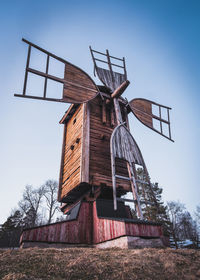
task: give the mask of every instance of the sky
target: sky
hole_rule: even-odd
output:
[[[42,185],[48,179],[59,179],[60,160],[62,144],[63,128],[59,121],[69,106],[68,104],[41,101],[14,97],[14,93],[21,94],[23,89],[24,74],[27,52],[27,45],[20,40],[23,37],[78,66],[88,73],[99,84],[98,79],[93,77],[93,64],[89,51],[89,44],[95,49],[103,52],[108,48],[111,55],[126,58],[127,72],[130,84],[123,96],[130,100],[137,97],[144,98],[172,107],[171,116],[171,124],[173,143],[144,126],[133,116],[129,118],[132,133],[141,150],[153,183],[158,181],[163,190],[163,197],[165,201],[178,200],[184,204],[192,214],[200,201],[199,177],[200,155],[199,147],[200,131],[199,121],[200,113],[199,107],[200,103],[199,83],[200,77],[200,1],[156,0],[106,0],[97,1],[65,0],[21,1],[1,0],[0,19],[0,36],[1,40],[0,49],[0,129],[1,133],[0,142],[0,171],[1,175],[0,196],[0,224],[4,222],[13,208],[17,207],[18,202],[21,198],[24,187],[29,183],[35,187]],[[27,89],[31,93],[36,94],[41,92],[41,80],[33,78]],[[32,65],[39,68],[44,66],[44,61],[40,54],[33,53]],[[52,83],[49,87],[49,95],[60,95],[60,88]],[[52,63],[51,68],[52,74],[60,73],[60,66]]]

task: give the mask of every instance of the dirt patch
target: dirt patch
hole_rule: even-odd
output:
[[[152,279],[177,279],[200,279],[200,251],[190,249],[186,250],[160,249],[120,249],[116,248],[108,249],[74,248],[66,249],[47,249],[31,248],[25,249],[0,251],[0,279],[7,280],[17,280],[64,279],[77,279],[81,280],[90,279],[118,279],[122,280],[133,279],[141,279],[145,280]]]

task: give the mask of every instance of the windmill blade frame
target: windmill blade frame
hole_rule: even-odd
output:
[[[15,96],[20,97],[35,99],[50,101],[58,102],[71,103],[78,103],[78,104],[87,102],[95,98],[99,94],[99,90],[93,80],[88,74],[78,67],[63,59],[32,43],[25,39],[22,39],[22,41],[28,44],[28,52],[25,72],[25,76],[23,90],[23,94],[15,94]],[[35,74],[44,78],[44,85],[43,96],[37,96],[27,95],[26,92],[28,76],[29,73]],[[34,48],[47,55],[46,64],[46,72],[39,71],[30,67],[31,48]],[[47,80],[52,80],[57,82],[63,84],[63,95],[61,99],[55,98],[51,98],[47,97]],[[50,58],[53,58],[64,64],[65,67],[64,72],[64,78],[60,78],[49,74],[49,62]]]
[[[146,126],[154,131],[159,134],[171,141],[174,142],[174,141],[171,136],[171,132],[170,117],[169,113],[171,109],[170,107],[156,103],[156,102],[152,101],[142,98],[136,98],[131,100],[128,104],[129,112],[131,111],[134,114],[136,118]],[[152,110],[154,105],[158,112],[157,116],[154,114]],[[162,117],[162,112],[164,109],[167,116],[167,118],[166,119]],[[164,131],[163,125],[164,123],[167,127],[167,131],[168,132]],[[158,122],[159,128],[155,126],[155,122]]]
[[[94,74],[95,76],[95,72],[102,83],[112,92],[118,88],[121,84],[127,80],[127,74],[126,69],[125,58],[118,58],[110,55],[108,50],[106,50],[106,54],[95,50],[90,47],[92,46],[89,46],[94,65]],[[123,69],[123,73],[124,74],[113,71],[113,66],[118,68]],[[108,66],[108,70],[97,65],[97,62],[103,63],[107,65]],[[107,60],[96,58],[95,54],[105,57],[105,55]],[[111,59],[119,61],[124,65],[121,65],[112,62]]]

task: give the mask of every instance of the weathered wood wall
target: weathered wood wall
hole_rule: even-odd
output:
[[[103,185],[112,188],[111,164],[110,151],[110,139],[114,128],[117,124],[115,118],[113,109],[110,105],[106,105],[99,95],[97,97],[88,103],[73,107],[70,107],[71,115],[67,114],[66,113],[67,119],[63,118],[61,123],[65,123],[64,137],[61,167],[59,193],[58,198],[60,202],[67,194],[81,183],[88,183],[92,185],[99,186]],[[125,161],[118,159],[116,162],[116,170],[117,174],[128,177],[127,166]],[[130,182],[118,179],[117,184],[126,190],[130,190]],[[125,115],[123,114],[124,121],[126,120]]]
[[[24,230],[21,236],[21,243],[26,241],[37,242],[59,243],[82,244],[91,244],[92,240],[91,231],[92,233],[91,225],[92,227],[91,218],[91,207],[89,203],[82,203],[80,211],[81,215],[79,214],[77,220],[65,221],[56,223]]]
[[[81,164],[82,141],[83,127],[83,104],[78,106],[76,110],[73,115],[66,124],[66,128],[64,140],[63,159],[63,163],[61,167],[62,169],[62,175],[61,173],[62,180],[60,188],[60,196],[61,198],[67,195],[67,193],[78,185],[81,181],[81,174],[80,170]]]
[[[116,125],[116,121],[113,121],[112,116],[112,112],[111,114],[112,107],[106,105],[106,120],[103,124],[102,118],[103,118],[102,114],[102,110],[103,102],[99,96],[90,102],[90,161],[89,165],[90,183],[96,185],[105,184],[109,187],[112,187],[111,165],[110,150],[110,138],[114,128]],[[122,176],[128,176],[126,164],[123,160],[118,160],[116,165],[117,173]],[[129,182],[120,180],[118,182],[122,187],[127,188],[131,188]]]

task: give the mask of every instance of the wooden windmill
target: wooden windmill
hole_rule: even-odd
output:
[[[71,103],[71,105],[60,121],[64,126],[63,142],[61,163],[58,199],[62,204],[62,209],[64,213],[68,213],[81,201],[86,201],[105,200],[101,205],[101,209],[106,209],[107,201],[111,202],[112,208],[108,207],[111,216],[120,217],[121,213],[126,202],[134,202],[137,217],[142,220],[143,216],[142,210],[143,204],[148,205],[148,199],[139,195],[137,190],[148,188],[153,193],[149,175],[140,150],[129,130],[128,115],[131,112],[145,125],[161,135],[172,141],[171,135],[169,114],[170,108],[145,99],[139,98],[134,99],[129,102],[121,96],[129,84],[127,77],[126,67],[124,58],[118,58],[110,55],[107,49],[105,53],[94,50],[90,47],[90,50],[94,64],[94,70],[103,85],[97,86],[90,76],[78,67],[63,59],[58,57],[51,53],[24,39],[22,39],[28,46],[28,54],[25,75],[23,94],[14,94],[18,97],[31,98],[59,102]],[[26,93],[27,78],[29,73],[44,77],[44,89],[43,96],[31,96]],[[46,71],[42,72],[29,67],[29,63],[31,54],[31,48],[35,48],[47,55],[46,67]],[[63,84],[63,95],[61,99],[52,98],[48,98],[47,89],[47,84],[49,79]],[[64,78],[59,78],[48,73],[49,67],[49,61],[52,58],[64,63]],[[143,167],[144,179],[139,179],[137,175],[137,166]],[[124,195],[131,191],[133,195],[133,199],[122,198]],[[168,126],[168,133],[164,135],[163,125]],[[157,108],[159,113],[155,115],[152,110],[153,106]],[[167,119],[162,118],[162,114],[165,109],[167,115]],[[159,121],[159,128],[155,128],[154,121]],[[99,63],[105,64],[105,68],[98,67]]]

